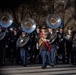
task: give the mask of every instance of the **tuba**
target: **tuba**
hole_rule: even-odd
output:
[[[47,25],[52,28],[58,28],[61,24],[61,17],[60,19],[59,15],[55,14],[52,14],[48,15],[48,16],[46,20]]]
[[[36,27],[36,22],[31,18],[26,18],[22,21],[21,26],[22,30],[26,32],[26,33],[30,33],[34,31]]]
[[[1,29],[0,34],[0,40],[1,40],[5,37],[6,33],[6,30],[3,28],[6,28],[12,25],[13,21],[13,18],[11,14],[9,13],[2,13],[4,14],[0,14],[0,26],[1,24],[0,29]]]
[[[36,25],[35,21],[31,18],[27,18],[23,19],[23,20],[21,24],[21,27],[23,31],[27,33],[31,33],[35,30],[36,26]],[[19,37],[16,44],[18,48],[19,47],[23,47],[26,43],[27,45],[27,43],[29,40],[30,39],[28,34],[24,37],[26,38],[22,38],[22,36]]]
[[[55,14],[51,14],[47,16],[46,22],[48,26],[49,27],[54,29],[59,27],[60,26],[62,22],[61,21],[61,17],[60,19],[59,15]],[[50,44],[54,42],[56,40],[57,36],[57,34],[55,32],[51,35],[50,40]]]

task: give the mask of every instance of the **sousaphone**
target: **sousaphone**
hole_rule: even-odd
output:
[[[2,13],[4,14],[0,14],[0,23],[2,32],[1,30],[0,35],[0,40],[1,40],[5,37],[6,33],[6,30],[3,30],[3,29],[8,27],[12,25],[13,21],[13,18],[11,14],[9,13]]]
[[[52,28],[55,29],[53,28],[58,28],[61,24],[61,17],[60,19],[59,15],[55,14],[52,14],[48,15],[48,16],[46,20],[47,25]]]
[[[28,33],[25,37],[24,39],[20,34],[20,36],[17,41],[17,47],[21,47],[25,45],[25,43],[26,45],[29,40],[30,39],[28,34],[33,32],[35,30],[36,26],[36,22],[31,18],[26,18],[22,20],[21,25],[22,30],[26,33]]]
[[[53,29],[57,28],[61,25],[62,21],[61,23],[61,17],[60,19],[59,15],[55,14],[51,14],[47,16],[46,22],[48,26],[49,27]],[[56,40],[57,36],[56,32],[54,32],[51,36],[50,41],[50,45],[52,43]]]
[[[21,24],[21,26],[22,30],[26,32],[26,33],[30,33],[34,31],[36,28],[36,22],[31,18],[27,18],[23,19],[23,20]]]

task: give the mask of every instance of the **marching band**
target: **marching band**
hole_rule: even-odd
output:
[[[3,34],[4,39],[3,37],[0,41],[0,65],[2,65],[6,60],[7,59],[9,60],[7,61],[14,63],[14,62],[18,64],[22,64],[23,66],[27,66],[28,63],[32,64],[33,63],[41,63],[43,69],[47,67],[47,63],[48,64],[52,67],[56,66],[54,65],[60,62],[58,61],[62,61],[62,63],[68,63],[66,64],[72,63],[70,64],[76,65],[76,42],[75,44],[76,40],[76,35],[75,37],[76,31],[74,34],[73,29],[73,27],[69,27],[68,26],[67,31],[65,34],[62,26],[59,28],[59,31],[53,28],[55,27],[51,25],[55,25],[57,24],[57,27],[61,25],[61,23],[57,23],[55,22],[59,22],[61,21],[59,17],[58,21],[56,21],[56,17],[51,19],[54,21],[50,24],[51,27],[47,26],[48,25],[43,24],[41,28],[38,26],[36,27],[34,22],[33,20],[29,19],[31,21],[27,21],[23,23],[26,25],[21,24],[23,25],[22,28],[23,26],[22,30],[20,26],[15,28],[6,27],[6,33],[5,37]],[[1,32],[3,32],[4,31],[2,27],[0,25],[0,38],[2,37]],[[30,32],[30,28],[33,28],[34,26],[34,29],[31,31]],[[49,22],[46,23],[49,24]],[[3,17],[2,19],[4,20]],[[8,21],[7,19],[6,21]],[[35,30],[35,26],[36,28]],[[25,27],[27,28],[24,28]]]

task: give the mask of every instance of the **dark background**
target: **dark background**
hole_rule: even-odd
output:
[[[32,5],[36,3],[38,1],[36,0],[0,0],[0,7],[1,9],[12,8],[14,9],[18,7],[22,4],[30,4],[31,2]]]

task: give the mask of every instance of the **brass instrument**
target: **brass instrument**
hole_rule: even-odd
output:
[[[47,33],[45,32],[39,40],[39,46],[41,46],[41,44],[45,41],[43,40],[47,38]]]
[[[23,31],[27,33],[31,33],[35,30],[36,26],[36,22],[31,18],[27,18],[23,19],[23,21],[21,23],[21,27]],[[26,35],[24,39],[21,35],[18,39],[16,45],[18,46],[16,47],[21,47],[25,45],[26,43],[27,45],[27,41],[28,42],[30,38],[29,39],[29,35],[27,35],[27,37]]]
[[[3,13],[1,14],[0,15],[0,24],[1,26],[0,27],[2,31],[0,33],[0,40],[1,40],[5,37],[6,33],[6,29],[4,31],[4,28],[6,28],[10,26],[11,26],[13,22],[13,18],[11,14],[7,13]]]
[[[27,18],[23,19],[23,20],[21,24],[21,26],[22,30],[26,32],[26,33],[30,33],[34,31],[36,28],[36,22],[31,18]]]
[[[0,25],[5,28],[10,27],[8,26],[12,25],[13,21],[13,18],[11,14],[7,13],[4,13],[0,15]]]
[[[60,17],[58,16],[60,15],[55,14],[52,14],[48,15],[48,16],[46,20],[46,22],[49,27],[55,29],[53,28],[57,28],[61,25],[62,21]],[[55,33],[51,34],[50,40],[50,44],[54,42],[56,40],[57,36],[58,35],[54,32]]]
[[[39,45],[38,46],[40,47],[44,40],[44,38],[42,36],[39,40]]]
[[[55,14],[52,14],[48,15],[48,16],[46,20],[47,25],[52,28],[58,28],[61,24],[61,17],[60,19],[59,15]]]

